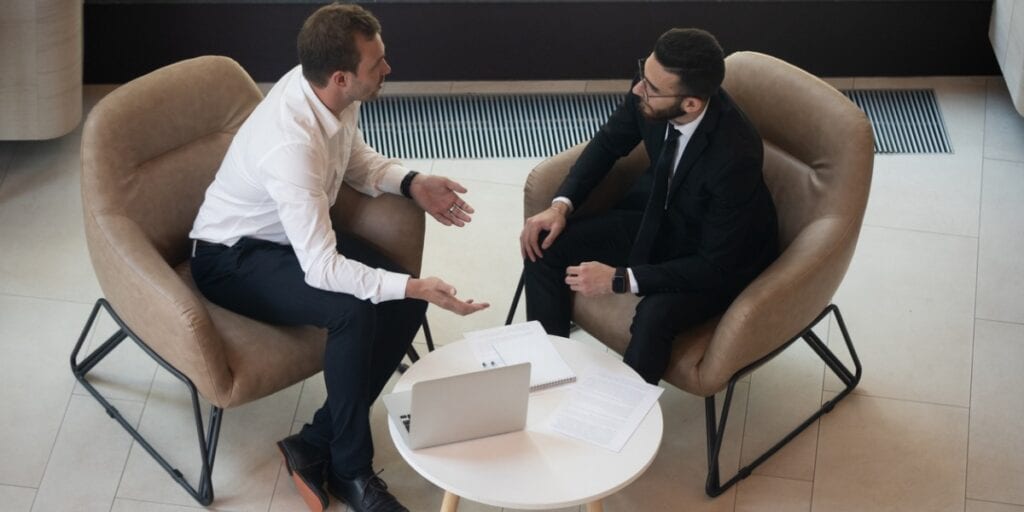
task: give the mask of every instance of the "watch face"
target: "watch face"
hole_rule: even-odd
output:
[[[618,293],[625,293],[626,289],[626,280],[624,276],[617,275],[613,277],[612,288],[613,292]]]

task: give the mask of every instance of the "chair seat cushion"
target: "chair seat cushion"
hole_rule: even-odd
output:
[[[631,294],[621,294],[588,298],[576,295],[574,299],[573,320],[590,334],[620,354],[624,353],[631,337],[629,330],[639,298]],[[687,330],[676,338],[669,364],[663,379],[673,385],[685,391],[705,397],[718,391],[710,389],[701,382],[698,366],[702,360],[721,316],[715,316],[695,328]]]
[[[233,312],[212,303],[203,297],[203,301],[218,332],[222,337],[225,353],[232,376],[233,387],[226,402],[214,404],[224,408],[237,406],[283,389],[321,371],[326,339],[326,330],[309,326],[289,327],[267,324]],[[174,268],[176,272],[197,295],[202,297],[193,280],[188,260]],[[203,394],[207,400],[213,397]]]

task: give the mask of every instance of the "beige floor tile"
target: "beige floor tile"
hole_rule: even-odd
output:
[[[605,499],[604,503],[606,512],[622,512],[684,510],[688,512],[718,511],[733,511],[735,503],[735,486],[716,498],[709,498],[704,492],[707,469],[704,399],[668,386],[660,399],[664,417],[664,435],[659,452],[650,468],[634,482],[619,492]],[[732,476],[738,467],[740,444],[744,420],[744,408],[735,406],[730,413],[720,459],[720,471],[724,481]],[[733,397],[734,405],[747,403],[747,384],[739,383]],[[724,395],[720,393],[716,402],[720,411]]]
[[[426,276],[437,276],[456,287],[459,297],[490,303],[489,308],[465,317],[461,317],[437,307],[430,307],[427,313],[435,343],[441,344],[462,338],[462,333],[503,324],[509,308],[522,268],[518,239],[522,224],[522,187],[468,180],[460,180],[470,191],[466,198],[478,210],[471,223],[462,228],[446,227],[428,218],[422,273]]]
[[[865,226],[862,231],[857,249],[847,274],[835,297],[835,303],[839,305],[865,370],[861,383],[855,392],[875,396],[954,405],[967,407],[969,401],[971,346],[972,342],[976,256],[976,239]],[[831,328],[829,346],[852,369],[838,328]],[[842,389],[838,379],[828,374],[825,389],[833,391]]]
[[[266,510],[270,503],[280,464],[280,456],[274,443],[290,431],[301,386],[296,385],[271,396],[225,411],[213,475],[215,494],[214,508],[229,510]],[[157,375],[140,424],[140,432],[194,484],[198,478],[200,462],[191,405],[184,386],[168,373],[161,371]],[[195,501],[168,476],[145,451],[136,445],[132,448],[117,497],[194,507]],[[203,405],[204,416],[209,406]]]
[[[979,242],[978,284],[976,314],[979,318],[1024,323],[1024,264],[1019,256],[1024,249],[1021,221],[1024,217],[1024,163],[985,160],[985,178],[982,200],[981,234]]]
[[[744,435],[742,465],[748,464],[789,433],[820,407],[824,365],[814,352],[802,341],[797,341],[781,354],[752,374]],[[813,479],[815,455],[819,427],[815,422],[755,470],[755,474],[809,481]],[[827,339],[826,324],[816,330],[823,339]]]
[[[868,397],[855,394],[847,397],[832,413],[822,418],[811,511],[818,512],[872,511],[927,512],[961,512],[964,508],[964,488],[967,450],[968,410],[963,408]]]
[[[810,508],[813,482],[753,475],[738,484],[735,512],[807,512]]]
[[[987,502],[967,499],[966,508],[965,512],[1024,512],[1024,506]]]
[[[0,485],[0,501],[3,505],[4,509],[10,512],[29,512],[36,494],[36,489],[27,487],[23,487]]]
[[[984,93],[985,81],[973,78],[940,81],[929,79],[857,80],[855,88],[934,88],[953,148],[953,154],[909,155],[876,155],[871,194],[865,220],[866,224],[970,236],[976,236],[981,182],[980,162],[985,136]]]
[[[126,499],[116,499],[110,512],[192,512],[200,510],[207,510],[207,509],[157,503]]]
[[[457,181],[468,180],[499,184],[512,185],[518,187],[520,204],[522,201],[522,188],[529,174],[544,159],[538,158],[521,158],[517,159],[439,159],[434,162],[433,173],[451,178]],[[491,214],[495,213],[488,204],[483,204],[473,200],[473,189],[463,183],[470,191],[466,198],[476,208],[480,215]],[[519,210],[521,216],[521,206]]]
[[[80,137],[80,128],[65,137],[43,142],[23,143],[10,166],[0,191],[0,239],[18,242],[5,244],[5,249],[0,254],[0,293],[86,302],[94,301],[101,293],[88,256],[83,228],[80,190],[78,149]]]
[[[977,236],[982,180],[981,157],[977,153],[970,155],[877,155],[872,178],[872,187],[864,222],[868,225],[968,236]]]
[[[556,80],[554,81],[464,81],[452,82],[451,94],[516,94],[581,93],[585,91],[587,80]]]
[[[994,77],[988,81],[987,107],[986,111],[984,157],[989,158],[1024,162],[1024,146],[1021,142],[1024,138],[1024,118],[1015,109],[1005,83],[1001,77]]]
[[[90,397],[74,396],[69,404],[64,423],[58,436],[32,510],[41,512],[62,510],[89,511],[110,511],[132,441],[131,436],[116,422],[111,420],[102,407]],[[113,400],[112,405],[117,408],[129,423],[135,425],[142,411],[142,403]],[[78,464],[88,464],[88,471],[83,471]]]
[[[590,80],[586,82],[585,92],[589,94],[607,93],[620,94],[627,94],[631,87],[632,79],[609,79],[607,80]]]
[[[381,94],[386,96],[391,95],[401,96],[414,95],[446,95],[450,93],[452,88],[452,82],[440,81],[385,81]]]
[[[968,465],[967,496],[974,499],[1024,505],[1024,433],[1020,428],[1024,423],[1024,402],[1020,398],[1024,385],[1024,376],[1020,371],[1020,361],[1024,360],[1024,325],[992,322],[978,320],[975,329],[974,367],[970,416],[970,445]]]
[[[68,358],[81,326],[89,311],[88,306],[66,302],[6,296],[0,295],[0,363],[0,403],[4,412],[0,415],[0,432],[2,436],[2,455],[0,459],[0,484],[28,487],[39,487],[50,453],[62,423],[75,380],[68,367]]]
[[[105,398],[142,402],[146,401],[158,364],[150,357],[130,338],[124,340],[86,375],[89,381]],[[86,343],[78,354],[78,361],[82,361],[96,348],[106,341],[108,337],[118,330],[117,324],[106,314],[105,310],[101,310]],[[92,396],[77,380],[73,391],[75,395]]]

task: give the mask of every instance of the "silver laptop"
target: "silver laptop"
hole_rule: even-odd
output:
[[[414,383],[411,390],[385,395],[383,401],[388,413],[408,446],[413,449],[423,448],[495,435],[521,430],[525,427],[529,394],[530,363],[513,365]]]

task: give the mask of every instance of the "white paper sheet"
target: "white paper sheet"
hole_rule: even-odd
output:
[[[468,332],[464,335],[482,369],[499,367],[527,362],[531,363],[531,391],[538,391],[562,384],[574,382],[576,378],[575,374],[557,351],[539,322],[534,321]]]
[[[661,395],[664,389],[644,382],[602,371],[587,374],[573,387],[573,391],[551,417],[549,426],[556,432],[597,445],[616,452],[621,450]]]

